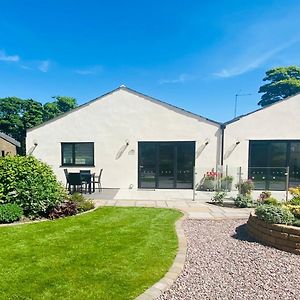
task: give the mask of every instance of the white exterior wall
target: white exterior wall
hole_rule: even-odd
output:
[[[300,124],[299,120],[300,104],[300,95],[295,96],[279,102],[256,112],[248,115],[235,122],[228,124],[225,129],[224,152],[224,165],[227,165],[231,167],[237,167],[241,166],[245,177],[247,176],[247,172],[249,155],[249,140],[300,140]],[[240,144],[236,145],[239,140]]]
[[[61,167],[61,142],[94,142],[94,150],[95,166],[92,170],[97,173],[103,167],[102,187],[107,188],[127,188],[131,185],[136,189],[138,184],[138,141],[196,141],[196,167],[201,167],[209,170],[215,167],[219,159],[219,152],[220,134],[219,125],[170,106],[147,99],[137,94],[121,88],[101,98],[45,124],[27,131],[27,151],[33,148],[34,143],[38,144],[32,154],[51,166],[59,179],[64,182],[63,168],[67,168],[70,172],[85,168],[83,167]],[[117,159],[117,154],[124,145],[129,141],[129,145],[121,157]],[[209,140],[208,145],[204,147],[205,142]],[[197,183],[204,174],[200,174]]]

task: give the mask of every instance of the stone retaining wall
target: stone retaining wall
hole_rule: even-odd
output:
[[[269,224],[263,221],[258,219],[254,214],[250,214],[247,224],[247,231],[254,239],[267,245],[272,246],[281,250],[293,253],[300,255],[300,227],[290,226],[278,224]]]

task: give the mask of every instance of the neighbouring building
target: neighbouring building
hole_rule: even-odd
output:
[[[20,147],[20,143],[11,137],[1,132],[0,133],[0,156],[3,157],[7,155],[16,155],[17,153],[17,147]]]
[[[226,170],[233,170],[232,175],[237,176],[237,170],[241,170],[241,177],[253,179],[257,189],[281,190],[285,188],[287,167],[289,173],[290,185],[300,184],[300,123],[296,121],[300,111],[300,94],[222,124],[171,105],[122,86],[115,90],[78,107],[71,111],[27,131],[26,147],[35,156],[51,165],[60,180],[65,181],[64,168],[70,172],[87,169],[97,173],[103,168],[102,187],[107,188],[140,189],[191,189],[202,180],[206,171],[217,170],[220,165],[227,166]]]

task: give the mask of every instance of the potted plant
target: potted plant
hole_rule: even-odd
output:
[[[228,175],[222,178],[221,179],[221,189],[224,190],[229,191],[229,193],[232,189],[233,176]]]
[[[216,180],[218,176],[218,173],[213,171],[207,172],[204,176],[204,177],[202,181],[201,188],[202,190],[211,191],[215,190],[216,186]]]

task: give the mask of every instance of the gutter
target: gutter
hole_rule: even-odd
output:
[[[221,127],[221,155],[220,153],[221,158],[220,163],[221,161],[221,166],[223,166],[224,158],[224,137],[225,139],[224,131],[226,127],[226,125],[225,124],[221,124],[220,129]]]

